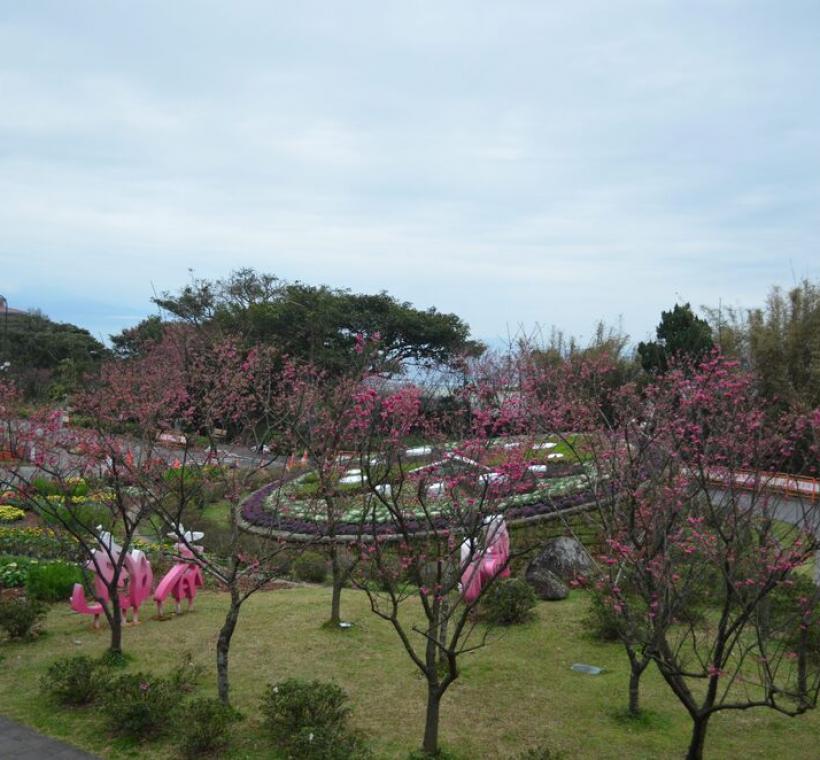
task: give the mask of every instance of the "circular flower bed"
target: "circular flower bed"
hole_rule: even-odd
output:
[[[508,525],[575,507],[590,501],[589,479],[592,473],[568,464],[551,465],[548,477],[539,480],[539,485],[529,492],[515,495],[499,501],[497,511],[504,515]],[[286,486],[282,481],[275,481],[259,489],[246,499],[242,506],[242,516],[249,525],[283,536],[294,535],[321,536],[327,534],[327,523],[321,517],[321,510],[316,510],[311,504],[294,499],[281,498],[281,489]],[[360,516],[364,503],[359,495],[359,503],[335,522],[335,535],[352,537],[360,534],[364,528],[361,519],[349,519],[353,514]],[[386,536],[395,534],[386,510],[375,505],[366,523],[365,533]],[[450,524],[447,515],[433,515],[431,519],[408,519],[406,523],[410,531],[421,533],[446,529]],[[276,501],[278,508],[271,504],[272,499]]]

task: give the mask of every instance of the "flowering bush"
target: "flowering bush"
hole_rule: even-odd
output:
[[[9,505],[0,505],[0,523],[14,522],[23,519],[25,516],[25,511],[16,507]]]

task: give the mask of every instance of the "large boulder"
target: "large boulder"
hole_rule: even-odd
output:
[[[545,568],[533,567],[532,563],[527,569],[525,576],[527,582],[534,590],[540,599],[549,601],[565,599],[569,592],[567,585],[551,571]]]
[[[580,576],[587,576],[594,570],[592,561],[583,545],[574,538],[563,536],[548,541],[543,547],[540,552],[529,564],[527,572],[544,569],[549,571],[565,582],[569,582]]]

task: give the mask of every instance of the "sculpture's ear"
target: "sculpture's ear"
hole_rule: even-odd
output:
[[[193,541],[197,541],[201,540],[204,536],[204,532],[193,531],[190,535],[192,536],[191,540]]]

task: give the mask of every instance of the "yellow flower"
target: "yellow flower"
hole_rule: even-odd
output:
[[[25,517],[25,513],[22,509],[9,505],[0,505],[0,522],[12,522],[23,519]]]

